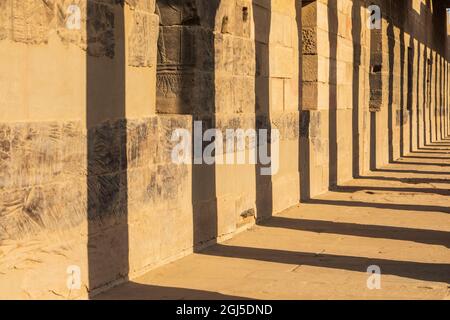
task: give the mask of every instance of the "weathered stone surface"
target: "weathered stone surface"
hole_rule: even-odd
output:
[[[195,69],[197,59],[201,57],[197,52],[197,39],[203,32],[201,27],[199,26],[200,22],[195,1],[184,2],[163,0],[165,1],[157,1],[157,7],[156,11],[159,16],[160,26],[158,44],[157,96],[157,110],[161,113],[191,113],[195,105],[195,101],[192,96],[191,92],[197,85]]]
[[[217,34],[215,38],[215,64],[217,72],[223,72],[231,74],[233,72],[234,60],[233,42],[234,38],[233,36],[221,34]]]
[[[195,0],[157,0],[157,12],[160,17],[160,24],[163,26],[184,25],[197,24],[199,23],[199,19],[196,2]]]
[[[153,167],[146,167],[144,168],[138,168],[134,170],[130,170],[128,173],[128,198],[129,208],[134,206],[136,210],[140,210],[147,205],[151,205],[155,207],[163,205],[159,201],[161,194],[161,186],[157,182],[158,180],[157,169]]]
[[[302,29],[302,42],[303,48],[302,50],[303,54],[317,54],[317,38],[316,29],[312,28],[306,28]]]
[[[299,135],[299,118],[298,113],[285,113],[272,117],[272,126],[279,130],[280,136],[280,140],[294,140],[298,139]]]
[[[234,94],[233,100],[220,94],[223,88],[216,88],[217,95],[214,94],[214,72],[226,72],[238,76],[253,76],[255,72],[254,55],[254,42],[243,38],[249,36],[249,9],[248,2],[242,1],[237,4],[230,2],[225,2],[221,5],[216,14],[213,9],[215,5],[212,0],[210,4],[202,3],[194,6],[190,1],[183,4],[174,1],[157,1],[157,11],[160,16],[160,34],[158,42],[157,102],[157,110],[161,113],[186,113],[203,114],[217,110],[221,107],[214,107],[215,102],[225,105],[241,100],[240,95]],[[209,20],[216,15],[222,33],[213,35]],[[244,108],[239,101],[236,106],[232,108],[239,112],[248,111],[253,103],[246,103]]]
[[[10,0],[1,0],[0,3],[0,40],[2,40],[8,37],[8,35],[10,27]]]
[[[233,42],[233,52],[234,56],[233,63],[233,75],[240,75],[251,76],[255,75],[255,65],[254,61],[255,51],[254,46],[255,46],[254,42],[246,39],[235,38]]]
[[[174,259],[192,251],[194,246],[230,237],[260,215],[270,215],[298,202],[301,177],[309,177],[309,197],[327,191],[333,178],[339,183],[366,170],[371,160],[383,165],[389,158],[389,148],[394,149],[392,158],[398,158],[401,137],[405,148],[409,147],[409,121],[418,118],[421,134],[416,141],[418,147],[430,144],[442,127],[438,112],[448,94],[442,88],[445,72],[439,62],[442,31],[431,29],[435,18],[427,6],[419,6],[420,15],[382,1],[384,20],[378,44],[365,26],[367,11],[363,0],[314,1],[302,6],[295,0],[160,0],[156,11],[154,0],[0,0],[0,32],[2,64],[0,76],[0,98],[4,103],[0,130],[0,287],[17,287],[19,297],[71,297],[65,286],[65,270],[69,264],[80,264],[83,275],[83,294]],[[203,121],[203,129],[263,129],[280,131],[279,157],[280,165],[276,174],[261,179],[255,164],[180,165],[172,163],[171,152],[176,142],[170,140],[177,127],[192,133],[193,119]],[[72,3],[80,7],[81,25],[79,30],[67,28],[68,8]],[[412,75],[405,66],[407,48],[419,44],[424,48],[414,60]],[[235,155],[255,147],[248,138],[243,150],[236,145],[225,153]],[[89,72],[86,92],[86,71],[98,71],[103,68],[106,76],[97,78]],[[414,83],[411,102],[404,91],[409,81]],[[406,99],[411,103],[410,114],[405,111]],[[375,104],[380,112],[369,114]],[[90,120],[86,130],[86,109]],[[155,110],[166,115],[154,116]]]
[[[179,141],[171,141],[173,133],[177,129],[186,129],[190,132],[192,132],[192,122],[193,120],[191,116],[180,115],[172,116],[162,115],[158,117],[159,138],[158,143],[158,154],[161,163],[168,163],[172,162],[171,155],[173,148]]]
[[[254,112],[255,104],[255,100],[254,95],[248,93],[255,89],[254,78],[248,77],[234,77],[232,81],[233,82],[232,87],[233,87],[232,94],[232,102],[233,102],[231,111],[235,113],[250,113]]]
[[[74,132],[68,127],[62,127],[60,123],[25,123],[9,125],[7,124],[2,124],[0,129],[2,141],[2,167],[4,168],[0,176],[0,188],[11,188],[24,187],[47,183],[62,178],[64,165],[70,165],[69,159],[73,157],[78,160],[80,141],[70,147],[73,148],[63,155],[62,152],[71,141],[65,138],[70,135],[77,135],[79,139],[82,137],[81,132]]]
[[[155,10],[155,0],[125,0],[126,3],[134,10],[143,11],[149,13],[153,13]]]
[[[152,14],[142,13],[136,11],[134,14],[133,24],[130,35],[128,36],[129,45],[128,43],[129,52],[128,65],[136,67],[151,67],[153,64],[156,57],[154,48],[156,41],[157,17]]]
[[[234,11],[235,15],[235,23],[233,35],[234,34],[239,37],[249,38],[251,34],[251,22],[250,24],[251,19],[250,15],[251,11],[251,6],[252,6],[251,2],[247,0],[241,1],[236,1],[236,7]]]
[[[113,59],[115,55],[115,23],[114,8],[109,5],[92,1],[87,1],[87,8],[86,30],[87,34],[87,51],[90,56],[99,57],[105,56]]]
[[[56,0],[50,0],[46,1],[42,0],[12,0],[12,39],[15,41],[34,44],[45,43],[48,39],[48,35],[55,17],[55,8]]]
[[[88,215],[91,220],[104,219],[121,221],[120,216],[126,214],[128,192],[127,177],[124,170],[136,168],[149,168],[161,160],[158,150],[158,145],[166,151],[164,158],[165,163],[171,164],[169,143],[173,129],[180,127],[190,128],[190,120],[182,118],[170,125],[166,130],[160,131],[157,117],[142,120],[105,122],[90,129],[88,135],[83,134],[80,124],[76,122],[23,123],[13,124],[4,123],[0,125],[0,165],[1,169],[0,183],[0,226],[8,231],[4,233],[5,239],[20,239],[47,230],[58,230],[78,225]],[[187,175],[187,167],[182,167],[161,165],[158,171],[167,173],[159,176],[159,184],[155,183],[156,171],[145,179],[144,197],[137,198],[134,203],[160,199],[169,199],[176,196],[181,190],[177,191],[178,180]],[[169,190],[165,190],[169,177],[174,177],[174,187]],[[89,148],[86,154],[86,137]]]
[[[109,174],[117,172],[127,165],[126,161],[123,157],[126,140],[124,140],[126,132],[125,131],[125,121],[115,122],[110,122],[108,121],[90,129],[88,135],[89,142],[88,145],[88,166],[90,175],[96,175]]]
[[[223,115],[216,117],[216,127],[222,132],[223,138],[223,150],[218,150],[219,153],[231,153],[239,151],[250,150],[254,149],[256,145],[257,141],[249,135],[254,130],[255,126],[255,116],[253,115],[242,114],[238,115],[231,114],[229,115]],[[238,145],[237,130],[243,130],[241,131],[245,136],[245,140],[243,145]],[[228,136],[227,134],[227,130],[233,130]],[[230,149],[231,150],[227,150],[227,144]],[[235,148],[231,148],[232,144]]]
[[[86,27],[87,15],[87,0],[58,0],[56,7],[56,14],[57,20],[56,27],[57,33],[62,41],[65,43],[71,43],[76,45],[85,50],[86,50],[87,46],[87,31]],[[67,28],[67,23],[70,18],[75,19],[79,17],[71,17],[68,11],[69,6],[73,5],[77,5],[80,11],[80,29],[74,28],[73,29]]]
[[[138,119],[140,120],[127,121],[127,164],[128,168],[147,167],[157,163],[160,161],[159,154],[159,149],[162,145],[159,140],[159,131],[158,133],[159,122],[157,117],[150,117],[152,118]]]
[[[24,239],[37,235],[43,232],[63,231],[78,225],[86,218],[86,196],[85,192],[86,186],[82,181],[75,181],[67,183],[61,183],[30,187],[19,189],[5,189],[0,191],[0,224],[2,231],[0,237],[0,241]]]

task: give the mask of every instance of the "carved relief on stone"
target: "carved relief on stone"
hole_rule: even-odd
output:
[[[196,15],[194,1],[168,0],[157,1],[157,11],[160,21],[160,30],[158,42],[158,61],[159,69],[163,69],[167,66],[174,66],[193,65],[194,37],[194,33],[189,31],[189,25],[193,25],[198,24],[198,16]]]
[[[129,48],[129,60],[128,64],[131,66],[140,67],[150,67],[155,58],[154,48],[156,41],[155,34],[156,36],[157,25],[156,20],[154,15],[135,11],[134,16],[133,26],[130,33],[128,46]]]
[[[12,37],[14,41],[39,44],[47,42],[49,32],[55,16],[55,0],[12,0]]]
[[[37,122],[33,123],[0,123],[0,239],[19,239],[46,229],[51,230],[61,228],[68,224],[77,224],[86,216],[84,206],[86,202],[81,194],[86,187],[83,179],[85,175],[86,161],[85,147],[86,139],[82,132],[82,125],[78,122]]]
[[[196,59],[196,39],[198,31],[199,19],[195,2],[194,0],[158,0],[156,11],[160,19],[160,29],[158,41],[157,97],[157,108],[159,112],[168,113],[189,113],[192,109],[192,93],[195,78],[194,69]]]
[[[63,42],[68,43],[72,43],[87,51],[90,55],[99,57],[101,56],[114,57],[114,5],[120,4],[120,0],[4,0],[0,0],[0,40],[10,37],[13,41],[31,44],[39,44],[48,42],[49,34],[55,30]],[[75,29],[68,28],[66,23],[70,17],[69,6],[78,6],[80,15],[80,27]]]

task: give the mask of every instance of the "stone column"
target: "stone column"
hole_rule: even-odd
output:
[[[329,75],[330,51],[330,44],[328,34],[328,24],[327,5],[321,1],[303,1],[302,8],[302,112],[302,124],[301,133],[303,137],[307,137],[309,144],[309,150],[304,152],[309,152],[310,186],[310,196],[316,195],[328,190],[329,183],[329,141],[328,137],[329,129],[329,94],[330,86],[335,85],[335,79],[330,79]]]

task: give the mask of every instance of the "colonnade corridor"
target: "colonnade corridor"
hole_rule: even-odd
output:
[[[0,255],[0,299],[193,300],[202,299],[450,299],[450,0],[0,0]]]
[[[450,265],[450,209],[448,202],[450,191],[450,139],[446,138],[407,154],[387,166],[372,171],[335,188],[331,191],[285,211],[227,241],[154,270],[130,282],[100,295],[96,299],[229,299],[239,298],[272,299],[388,299],[450,299]],[[380,275],[379,282],[371,282],[368,268],[372,266],[379,267]]]

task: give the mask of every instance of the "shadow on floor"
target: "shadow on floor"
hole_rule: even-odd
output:
[[[371,171],[376,172],[385,172],[390,173],[388,172],[399,173],[410,173],[417,174],[436,175],[450,175],[450,172],[448,171],[428,171],[422,170],[404,169],[406,170],[396,169],[384,168],[382,169],[375,169]],[[445,179],[448,181],[449,181],[449,179]]]
[[[437,245],[442,245],[450,249],[450,236],[448,232],[442,231],[420,229],[399,227],[376,225],[372,225],[338,222],[321,220],[299,219],[280,217],[275,217],[260,225],[271,228],[279,228],[306,231],[320,233],[335,234],[352,236],[408,241],[426,244]]]
[[[418,149],[420,150],[418,151],[413,151],[415,152],[419,152],[424,150],[428,151],[432,151],[437,152],[444,154],[450,154],[450,150],[449,150],[446,148],[432,148],[426,147],[422,147]]]
[[[435,212],[450,213],[450,207],[436,206],[427,205],[407,204],[383,203],[373,203],[361,201],[333,200],[315,199],[311,199],[306,203],[315,204],[337,206],[357,207],[372,208],[391,210],[399,210],[414,211]]]
[[[173,287],[166,287],[135,283],[136,282],[127,282],[127,283],[94,297],[94,300],[124,300],[122,299],[131,300],[238,300],[236,299],[243,300],[249,299],[244,297],[226,295],[216,292],[192,289]]]
[[[411,188],[397,187],[363,186],[338,186],[331,190],[335,192],[352,193],[362,191],[367,191],[368,193],[372,190],[377,191],[396,192],[407,193],[415,193],[419,194],[422,193],[442,195],[446,196],[450,196],[450,189],[424,188]]]
[[[448,156],[446,155],[450,154],[449,152],[440,152],[439,150],[429,149],[427,149],[432,151],[422,150],[416,150],[415,149],[414,154],[424,154],[431,155],[429,154],[436,155],[441,155]]]
[[[394,164],[412,165],[415,166],[415,165],[426,166],[445,167],[450,167],[450,163],[443,163],[417,162],[412,162],[401,160],[399,161],[393,161]],[[450,174],[450,170],[449,172],[446,174]]]
[[[382,274],[387,275],[392,275],[419,280],[437,282],[450,283],[450,264],[440,263],[429,263],[406,261],[350,256],[345,256],[329,254],[319,254],[303,252],[298,252],[272,249],[219,245],[206,249],[202,254],[214,256],[243,259],[248,259],[287,264],[312,266],[325,268],[329,268],[361,272],[366,272],[368,267],[375,264],[381,268]]]
[[[407,177],[403,178],[386,176],[375,176],[369,175],[371,176],[362,176],[358,178],[361,179],[366,179],[371,180],[373,179],[385,181],[396,181],[407,184],[422,184],[437,183],[450,184],[450,179],[438,178],[411,178]]]

